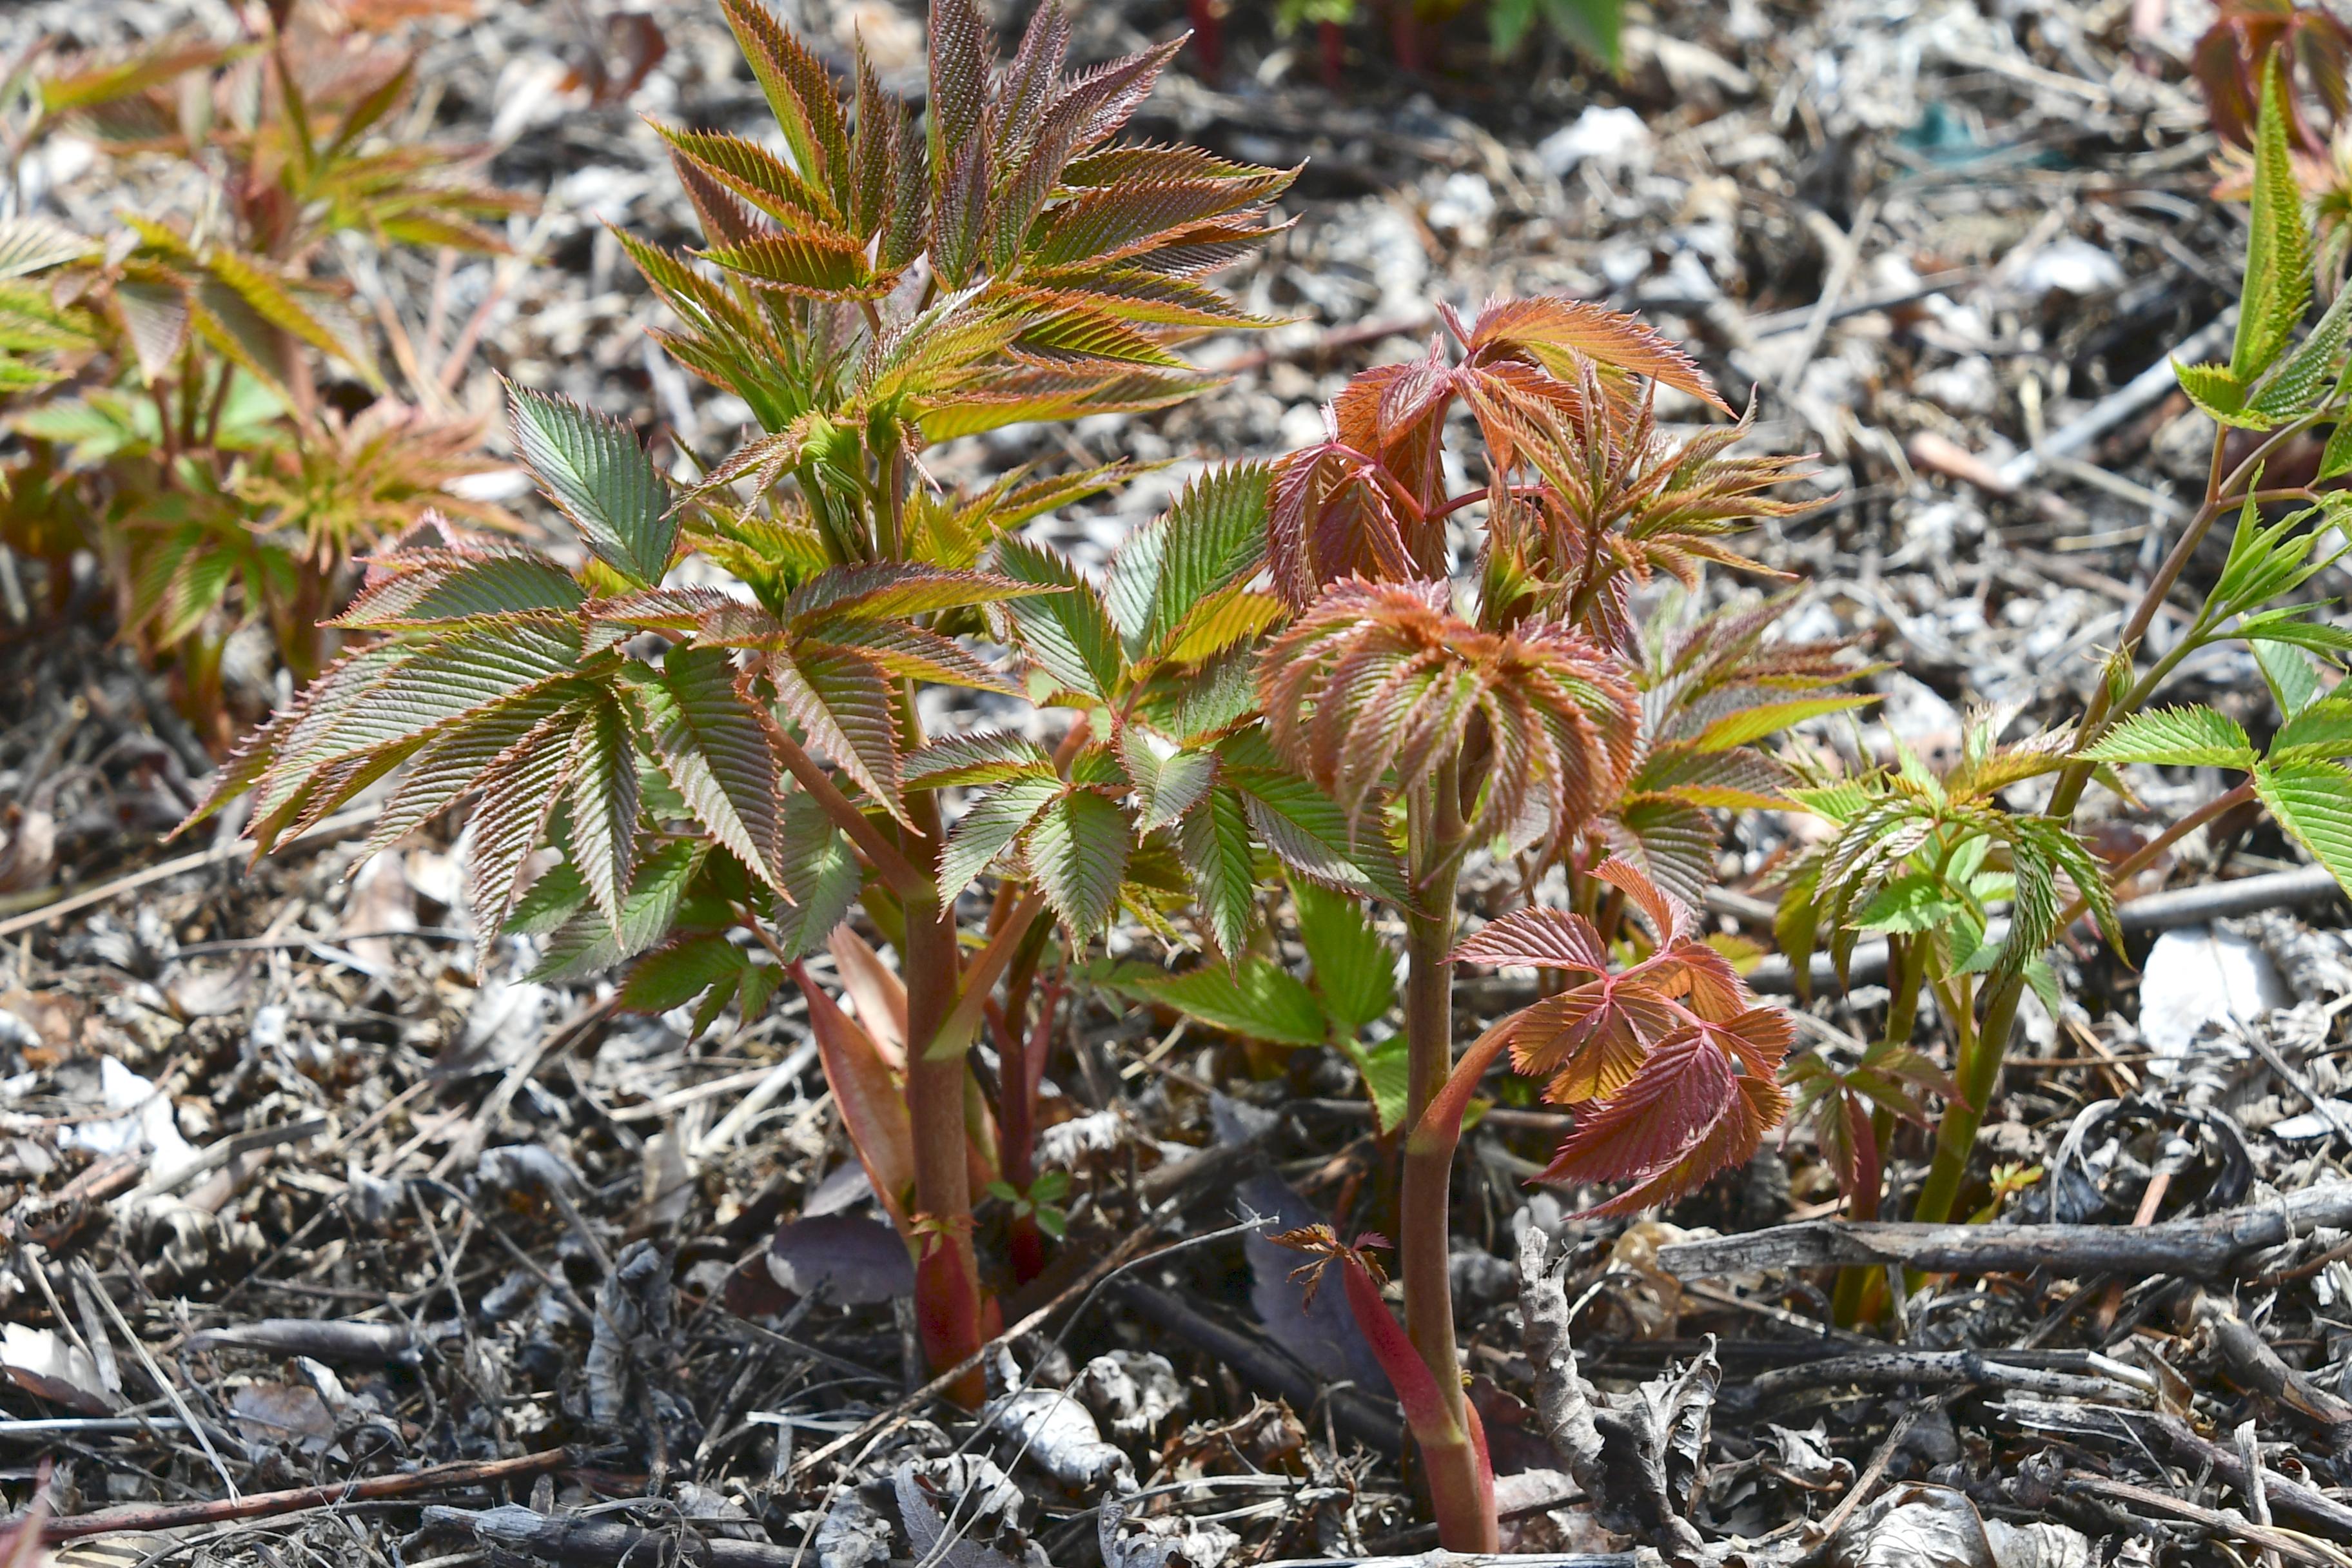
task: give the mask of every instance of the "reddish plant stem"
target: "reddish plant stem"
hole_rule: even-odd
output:
[[[1195,53],[1203,79],[1213,82],[1222,75],[1224,62],[1223,7],[1219,0],[1188,0],[1188,23],[1192,32],[1191,45]]]
[[[1035,1020],[1025,1043],[1016,1032],[1004,1011],[991,1005],[991,1022],[996,1031],[1001,1063],[998,1115],[1000,1162],[1003,1181],[1025,1197],[1035,1180],[1034,1140],[1034,1107],[1060,997],[1061,985],[1049,983],[1040,1001]],[[1016,1215],[1011,1229],[1009,1248],[1015,1279],[1024,1284],[1042,1274],[1045,1262],[1044,1237],[1033,1213]]]
[[[1352,1256],[1339,1259],[1343,1287],[1352,1316],[1395,1389],[1423,1459],[1442,1546],[1449,1552],[1490,1553],[1499,1551],[1499,1532],[1490,1459],[1482,1426],[1474,1409],[1460,1398],[1459,1379],[1448,1389],[1439,1382],[1402,1332],[1365,1266]]]
[[[1422,842],[1415,845],[1417,908],[1407,912],[1407,972],[1403,1009],[1409,1057],[1406,1125],[1413,1125],[1445,1085],[1452,1064],[1452,952],[1454,935],[1454,893],[1458,858],[1453,852],[1464,831],[1457,797],[1458,759],[1451,759],[1440,771],[1410,829]],[[1407,1332],[1443,1384],[1456,1358],[1447,1268],[1450,1169],[1417,1169],[1409,1159],[1403,1167],[1402,1202],[1407,1213],[1436,1223],[1403,1225],[1400,1248]]]
[[[964,1097],[965,1063],[960,1051],[941,1060],[923,1051],[908,1052],[907,1088],[914,1145],[917,1226],[924,1230],[917,1268],[919,1327],[927,1360],[934,1369],[959,1364],[981,1343],[981,1301],[971,1222],[971,1200]],[[907,904],[905,955],[910,1041],[934,1038],[954,1002],[957,959],[954,917],[934,902]],[[956,1402],[975,1408],[986,1394],[984,1378],[976,1368],[950,1391]]]
[[[1318,57],[1321,81],[1328,90],[1338,92],[1342,85],[1344,62],[1344,36],[1339,23],[1326,20],[1317,24]]]
[[[2258,798],[2254,784],[2251,778],[2200,806],[2111,868],[2106,874],[2109,885],[2118,885],[2153,864],[2159,856],[2184,837],[2233,809]],[[2079,894],[2060,913],[2056,930],[2067,931],[2088,911],[2088,900]]]
[[[1465,826],[1460,806],[1459,757],[1448,758],[1410,820],[1418,907],[1409,912],[1405,1018],[1409,1056],[1407,1125],[1416,1130],[1409,1141],[1402,1171],[1399,1259],[1404,1295],[1406,1335],[1433,1384],[1451,1436],[1439,1435],[1435,1447],[1416,1422],[1440,1514],[1442,1545],[1457,1552],[1492,1551],[1495,1534],[1490,1476],[1485,1476],[1483,1494],[1469,1487],[1470,1434],[1475,1421],[1464,1394],[1450,1286],[1450,1186],[1453,1152],[1459,1134],[1460,1109],[1453,1110],[1454,1134],[1440,1145],[1422,1141],[1420,1130],[1460,1075],[1452,1055],[1452,960],[1455,924],[1454,889]],[[1485,1496],[1483,1519],[1475,1499]]]

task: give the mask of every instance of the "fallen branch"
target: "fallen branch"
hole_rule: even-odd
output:
[[[569,1516],[541,1514],[521,1505],[509,1504],[483,1511],[428,1505],[422,1520],[426,1530],[463,1530],[489,1545],[580,1568],[654,1568],[682,1562],[711,1568],[789,1568],[800,1559],[798,1551],[769,1542],[696,1533],[690,1530],[655,1531]]]
[[[1962,1350],[1945,1352],[1913,1351],[1890,1346],[1876,1351],[1845,1353],[1764,1372],[1744,1382],[1724,1385],[1720,1401],[1726,1407],[1747,1412],[1780,1409],[1800,1390],[1843,1386],[1998,1386],[2051,1397],[2103,1402],[2145,1398],[2145,1392],[2102,1377],[2082,1375],[2005,1363],[1998,1351]]]
[[[2222,1277],[2243,1257],[2320,1227],[2352,1228],[2352,1182],[2337,1181],[2285,1194],[2275,1202],[2199,1218],[2130,1227],[2090,1225],[1929,1225],[1893,1222],[1807,1221],[1737,1236],[1664,1246],[1657,1253],[1663,1267],[1680,1277],[1722,1276],[1755,1270],[1896,1264],[1920,1272],[1973,1274],[2042,1270],[2071,1277],[2106,1273],[2126,1276],[2171,1275],[2205,1279]]]
[[[2211,1510],[2165,1492],[2105,1478],[2076,1476],[2065,1481],[2066,1491],[2096,1497],[2118,1504],[2158,1510],[2191,1522],[2216,1535],[2258,1546],[2287,1560],[2316,1568],[2352,1568],[2352,1556],[2326,1542],[2297,1532],[2256,1523],[2235,1510]]]
[[[415,1361],[417,1352],[415,1335],[405,1326],[336,1320],[269,1319],[241,1325],[200,1331],[189,1336],[184,1348],[194,1352],[233,1346],[329,1361],[383,1363]]]
[[[201,1502],[127,1505],[82,1515],[49,1518],[41,1529],[44,1541],[71,1540],[114,1531],[152,1532],[252,1518],[276,1516],[349,1502],[404,1497],[441,1489],[483,1485],[557,1468],[571,1460],[570,1449],[556,1448],[501,1460],[445,1464],[407,1473]]]
[[[2079,457],[2114,428],[2170,394],[2178,384],[2174,363],[2194,364],[2210,358],[2227,344],[2235,329],[2237,310],[2233,305],[2122,386],[2100,399],[2081,416],[2047,436],[2033,447],[2011,458],[1998,471],[2000,480],[2013,489],[2035,478],[2048,457]]]

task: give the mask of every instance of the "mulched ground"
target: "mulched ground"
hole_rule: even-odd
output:
[[[11,587],[0,637],[0,1479],[17,1507],[45,1472],[58,1513],[152,1504],[157,1528],[59,1549],[83,1562],[469,1563],[521,1552],[603,1564],[628,1548],[727,1562],[1219,1564],[1419,1553],[1435,1544],[1387,1405],[1335,1320],[1298,1316],[1287,1267],[1235,1214],[1377,1218],[1389,1170],[1352,1068],[1329,1052],[1270,1058],[1103,995],[1086,1000],[1050,1067],[1044,1164],[1073,1173],[1071,1238],[1044,1281],[1009,1298],[999,1402],[982,1421],[921,1400],[911,1325],[793,998],[689,1040],[680,1020],[617,1015],[608,987],[529,984],[530,942],[478,939],[445,827],[358,867],[348,824],[256,868],[211,836],[159,847],[209,762],[160,681],[109,640],[100,585]],[[2242,216],[2210,199],[2218,146],[2182,66],[2204,8],[2176,3],[2159,38],[2132,40],[2129,5],[1734,2],[1639,14],[1619,83],[1550,46],[1497,71],[1469,19],[1415,79],[1362,27],[1339,96],[1251,8],[1234,17],[1223,78],[1171,77],[1141,127],[1261,163],[1305,163],[1286,233],[1232,286],[1294,326],[1203,347],[1232,382],[1181,410],[968,441],[940,456],[948,475],[1130,455],[1171,466],[1050,536],[1093,563],[1202,460],[1306,441],[1349,372],[1419,351],[1434,301],[1556,289],[1641,310],[1759,406],[1759,447],[1821,452],[1817,510],[1766,530],[1759,553],[1808,586],[1790,635],[1844,635],[1899,666],[1863,744],[1949,748],[1970,703],[2046,719],[2078,698],[2200,483],[2210,429],[2150,368],[2208,328],[2232,293]],[[1754,1250],[1661,1250],[1831,1213],[1829,1176],[1801,1136],[1662,1217],[1628,1226],[1562,1220],[1580,1198],[1529,1187],[1565,1120],[1508,1106],[1473,1132],[1458,1173],[1456,1292],[1515,1552],[1627,1552],[1548,1443],[1517,1258],[1528,1229],[1555,1236],[1581,1371],[1608,1398],[1641,1388],[1689,1441],[1635,1453],[1716,1558],[1943,1563],[2352,1563],[2352,1205],[2341,1202],[2352,942],[2327,902],[2137,934],[2130,964],[2082,949],[2063,1015],[2032,1019],[1983,1159],[2043,1168],[2011,1217],[2130,1226],[2207,1262],[2128,1269],[2093,1248],[1936,1276],[1873,1338],[1827,1329],[1826,1271]],[[691,217],[639,112],[752,130],[766,115],[711,6],[549,0],[436,25],[425,64],[445,130],[499,143],[495,174],[547,200],[517,231],[539,265],[460,264],[440,286],[484,345],[457,398],[490,413],[494,368],[722,452],[745,416],[651,352],[652,307],[603,224],[685,240]],[[0,14],[0,57],[48,31],[92,43],[209,18],[216,6],[77,0]],[[412,1473],[416,1493],[163,1527],[177,1504]],[[804,3],[808,31],[838,40],[862,22],[887,75],[919,77],[919,26],[879,0]],[[2273,830],[2191,838],[2159,870],[2176,887],[2292,866]],[[1181,25],[1165,0],[1084,6],[1080,50],[1106,56]],[[2177,692],[2262,716],[2261,684],[2242,653],[2217,648],[2185,666]],[[1865,984],[1811,1005],[1817,1034],[1871,1037],[1885,994]],[[2150,779],[2117,842],[2218,791],[2212,778]],[[45,163],[26,183],[70,212],[102,213],[122,195]],[[278,689],[267,656],[243,647],[227,670],[235,702],[257,713]],[[1753,876],[1790,826],[1735,824],[1729,855]],[[593,100],[649,37],[667,50],[629,98]],[[1512,1000],[1466,984],[1465,1029]],[[394,268],[418,298],[436,286],[427,257]],[[1906,1133],[1896,1177],[1916,1183],[1927,1147]],[[131,883],[175,853],[202,865]]]

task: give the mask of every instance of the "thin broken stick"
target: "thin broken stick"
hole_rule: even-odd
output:
[[[151,1532],[237,1520],[279,1515],[348,1502],[402,1497],[439,1489],[483,1485],[553,1469],[570,1462],[570,1449],[556,1448],[501,1460],[445,1464],[409,1473],[199,1502],[126,1505],[86,1514],[47,1520],[41,1530],[45,1541],[62,1541],[116,1531]]]
[[[0,921],[0,939],[47,925],[56,920],[174,876],[219,865],[250,855],[250,847],[238,840],[138,870],[86,891],[64,897],[27,912]],[[368,805],[329,816],[307,831],[285,840],[280,849],[332,837],[373,821],[380,814],[380,805]]]

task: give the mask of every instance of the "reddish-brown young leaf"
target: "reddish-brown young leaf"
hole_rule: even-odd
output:
[[[1513,911],[1491,922],[1461,942],[1453,955],[1453,961],[1502,965],[1523,965],[1579,970],[1597,974],[1608,973],[1609,963],[1606,950],[1591,922],[1580,914],[1538,906]]]
[[[1572,358],[1657,381],[1705,400],[1728,415],[1730,409],[1690,357],[1636,318],[1588,302],[1558,296],[1539,296],[1527,299],[1490,301],[1463,338],[1473,355],[1494,358],[1521,354],[1560,375]]]
[[[1644,984],[1639,975],[1603,975],[1523,1010],[1509,1025],[1514,1069],[1526,1076],[1550,1076],[1544,1093],[1554,1103],[1578,1105],[1615,1095],[1637,1075],[1653,1048],[1675,1032],[1684,1017],[1666,998]]]

